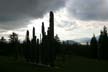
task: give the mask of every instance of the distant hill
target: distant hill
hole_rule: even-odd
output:
[[[80,43],[73,40],[65,40],[64,43],[67,44],[80,44]]]
[[[85,43],[89,42],[90,43],[92,36],[91,38],[87,37],[86,38],[74,39],[74,41],[81,43]],[[99,36],[96,36],[97,41],[99,38]]]
[[[91,38],[83,38],[79,39],[75,39],[74,41],[76,41],[80,43],[85,43],[90,42]]]
[[[70,40],[64,40],[65,44],[68,44],[66,43],[71,44],[86,44],[87,42],[90,43],[92,36],[91,38],[87,37],[85,38],[76,39]],[[97,41],[99,38],[99,36],[96,36]]]

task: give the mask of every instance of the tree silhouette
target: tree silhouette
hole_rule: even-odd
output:
[[[18,34],[17,34],[13,32],[13,33],[9,35],[9,40],[10,46],[12,50],[12,52],[15,58],[17,59],[19,54],[18,46],[19,42],[18,38]]]
[[[6,39],[3,37],[1,37],[0,42],[5,43],[6,43]]]
[[[45,31],[44,22],[42,22],[42,37],[43,39],[46,35]]]
[[[31,43],[32,44],[31,47],[31,51],[32,55],[31,58],[32,56],[31,61],[34,62],[35,62],[36,58],[36,39],[35,32],[35,28],[33,26],[33,34],[32,32],[33,36]]]
[[[39,52],[40,47],[39,43],[39,39],[37,39],[36,44],[35,54],[36,52],[35,56],[36,54],[36,63],[37,63],[41,62],[39,61],[40,59],[39,60],[40,56],[40,52],[39,54],[40,50]]]
[[[31,47],[30,43],[31,45],[29,37],[29,31],[27,30],[26,34],[26,38],[24,42],[24,56],[27,62],[30,61],[31,61]]]
[[[98,44],[96,43],[98,43],[95,36],[94,34],[93,36],[90,43],[92,53],[91,51],[92,55],[92,57],[97,58],[97,52]]]
[[[57,34],[54,39],[55,39],[55,43],[56,53],[57,54],[61,53],[59,52],[63,50],[60,48],[62,48],[61,44],[60,39]]]
[[[7,55],[9,53],[9,49],[8,48],[6,39],[3,37],[1,37],[0,42],[0,54]]]
[[[107,45],[108,42],[107,29],[104,25],[103,32],[102,30],[99,38],[99,58],[102,58],[107,59],[108,57],[108,51],[107,53],[108,49],[107,46],[108,48],[108,43]]]
[[[47,35],[46,35],[44,26],[44,22],[42,22],[42,37],[41,50],[41,62],[44,64],[48,65],[49,63],[50,66],[54,66],[54,62],[56,58],[56,48],[57,44],[56,46],[57,42],[54,38],[54,15],[52,11],[51,11],[49,16],[50,16],[49,20],[50,24],[47,31]],[[57,36],[56,37],[57,39]],[[59,40],[59,39],[58,38],[58,40]]]

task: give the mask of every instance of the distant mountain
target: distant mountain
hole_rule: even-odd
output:
[[[73,40],[65,40],[64,43],[67,44],[81,44]]]
[[[70,44],[86,44],[87,42],[90,43],[92,36],[91,38],[87,37],[85,38],[83,38],[71,40],[66,40],[64,41],[66,45],[67,43]],[[96,36],[97,41],[99,38],[99,36]]]
[[[74,39],[74,41],[81,43],[85,43],[89,42],[90,43],[92,36],[91,38],[87,37],[86,38]],[[99,38],[99,36],[96,36],[97,41]]]
[[[74,39],[74,41],[81,43],[85,43],[90,42],[91,38],[82,38],[80,39]]]

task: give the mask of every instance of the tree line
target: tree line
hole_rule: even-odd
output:
[[[77,43],[71,44],[67,43],[69,42],[65,43],[63,41],[62,46],[64,50],[64,53],[68,55],[72,54],[73,55],[83,56],[88,58],[103,59],[108,59],[108,38],[107,27],[105,26],[104,25],[103,30],[100,31],[100,33],[99,38],[97,35],[97,38],[94,34],[90,41],[90,44],[88,41],[87,44],[83,44],[85,45]]]
[[[96,38],[95,35],[92,37],[90,44],[92,50],[92,54],[93,56],[98,58],[101,59],[108,59],[108,40],[107,27],[104,26],[103,30],[100,31],[99,39]]]
[[[21,43],[18,38],[18,33],[17,35],[14,31],[13,33],[9,35],[9,41],[8,43],[4,37],[1,37],[0,42],[0,53],[1,55],[12,56],[16,59],[20,58],[18,57],[22,57],[27,61],[25,62],[30,62],[38,64],[40,63],[41,64],[47,65],[54,66],[56,58],[56,56],[60,46],[60,43],[58,35],[54,36],[54,15],[52,11],[51,10],[50,15],[49,22],[50,24],[48,28],[48,30],[49,31],[45,32],[44,22],[42,22],[42,29],[41,27],[42,31],[41,29],[42,38],[40,39],[37,38],[35,34],[35,27],[33,27],[32,34],[32,38],[30,41],[29,30],[26,31],[26,33],[25,40]]]

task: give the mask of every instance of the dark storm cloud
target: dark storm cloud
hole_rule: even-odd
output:
[[[78,19],[83,20],[99,20],[103,21],[108,20],[108,0],[71,0],[67,3],[67,7],[70,14],[71,14]]]
[[[27,19],[24,19],[20,20],[16,20],[12,21],[0,22],[0,29],[10,30],[15,29],[22,28],[28,24],[29,22],[29,20]]]
[[[18,28],[27,24],[28,21],[33,18],[38,18],[43,16],[43,15],[51,10],[55,11],[56,10],[64,6],[65,4],[65,0],[0,0],[0,29],[1,27],[3,28],[10,29],[14,28]]]

